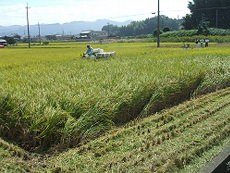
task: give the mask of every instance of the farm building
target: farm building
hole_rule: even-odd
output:
[[[64,41],[70,41],[74,39],[74,36],[72,35],[61,35],[58,34],[54,35],[47,35],[41,39],[45,40],[49,40]],[[37,39],[38,41],[39,37],[37,37],[33,39]]]
[[[79,41],[85,41],[83,40],[87,41],[94,40],[99,40],[104,39],[108,37],[108,33],[104,31],[98,31],[89,30],[85,31],[82,31],[78,37],[75,38]]]

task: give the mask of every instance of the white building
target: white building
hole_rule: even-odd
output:
[[[0,45],[8,46],[7,45],[7,41],[3,39],[0,39]]]
[[[85,31],[82,31],[78,37],[75,38],[80,41],[84,41],[85,39],[85,41],[96,40],[100,40],[104,39],[108,37],[108,33],[104,31],[98,31],[89,30]]]

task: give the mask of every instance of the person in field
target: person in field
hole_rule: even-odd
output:
[[[209,45],[209,41],[206,37],[205,42],[205,47],[208,47]]]
[[[84,52],[84,57],[88,57],[92,55],[93,55],[94,51],[92,47],[89,45],[87,45],[87,49],[85,53]]]
[[[199,40],[197,39],[195,40],[196,48],[199,48]]]
[[[203,39],[201,39],[200,42],[200,47],[203,48],[204,46],[204,44],[205,40]]]

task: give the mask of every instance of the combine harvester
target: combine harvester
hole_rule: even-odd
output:
[[[84,52],[82,56],[81,54],[82,58],[96,59],[101,58],[103,58],[113,57],[117,54],[116,53],[115,51],[108,52],[104,52],[104,50],[99,48],[97,48],[93,49],[93,51],[92,55],[89,55],[91,56],[85,54]]]

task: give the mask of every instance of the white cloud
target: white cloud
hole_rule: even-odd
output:
[[[21,24],[25,23],[26,19],[23,17],[26,15],[25,6],[21,5],[12,5],[8,6],[0,6],[1,16],[0,15],[1,20],[0,25],[8,25]]]

